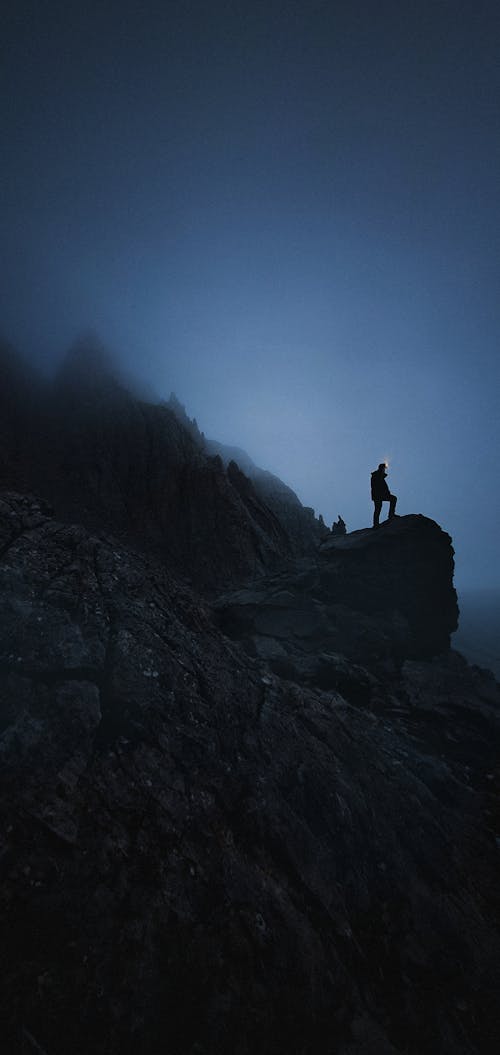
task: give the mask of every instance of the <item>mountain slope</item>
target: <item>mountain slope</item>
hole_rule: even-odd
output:
[[[176,408],[143,401],[118,380],[100,351],[77,346],[68,357],[53,385],[42,386],[23,369],[11,369],[0,397],[0,414],[3,424],[0,485],[34,491],[50,502],[62,520],[81,522],[94,530],[105,529],[145,550],[154,550],[167,564],[202,589],[213,591],[224,585],[236,584],[278,565],[306,541],[305,523],[309,524],[308,544],[313,544],[315,520],[309,513],[295,524],[284,522],[236,466],[225,467],[220,458],[208,456],[193,429],[181,420]]]
[[[303,506],[294,491],[274,474],[255,465],[252,459],[240,448],[225,445],[213,440],[205,440],[205,449],[210,453],[219,455],[226,466],[233,462],[237,464],[242,472],[251,480],[259,497],[273,511],[287,531],[292,542],[294,554],[311,553],[324,536],[325,531],[319,520],[315,520],[313,508]]]
[[[208,609],[157,561],[106,538],[54,520],[40,502],[7,493],[0,504],[0,679],[1,839],[2,1043],[8,1055],[27,1051],[106,1055],[235,1055],[368,1054],[494,1055],[498,1040],[497,980],[499,960],[494,795],[498,761],[499,686],[452,655],[432,662],[410,661],[372,674],[363,702],[279,678],[216,630]]]

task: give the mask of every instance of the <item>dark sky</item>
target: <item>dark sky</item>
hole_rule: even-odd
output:
[[[93,328],[117,356],[167,398],[172,388],[207,435],[245,447],[258,463],[276,472],[330,522],[340,510],[351,530],[370,523],[369,473],[385,457],[401,513],[421,512],[437,520],[455,539],[458,585],[500,584],[499,410],[500,374],[498,339],[500,197],[499,192],[500,8],[497,2],[271,2],[17,2],[4,5],[1,38],[2,178],[0,326],[8,339],[38,362],[53,363],[80,332]]]

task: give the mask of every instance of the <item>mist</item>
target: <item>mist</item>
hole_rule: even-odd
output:
[[[387,2],[375,14],[361,5],[210,5],[109,3],[77,12],[54,5],[45,10],[30,2],[6,6],[3,129],[10,148],[4,171],[1,325],[5,337],[37,367],[50,375],[82,330],[93,329],[127,376],[152,400],[166,399],[173,390],[208,437],[244,448],[257,464],[277,474],[329,523],[341,513],[351,531],[371,523],[369,472],[386,459],[399,513],[424,513],[454,537],[457,587],[500,586],[499,499],[496,483],[500,427],[497,407],[500,367],[497,346],[498,260],[498,8],[491,3],[434,5],[426,10]]]

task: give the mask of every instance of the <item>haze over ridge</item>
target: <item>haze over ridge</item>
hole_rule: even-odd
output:
[[[458,584],[499,584],[497,453],[499,447],[497,324],[498,278],[498,8],[493,3],[422,5],[385,3],[374,13],[363,5],[241,4],[90,4],[83,10],[24,2],[7,5],[4,26],[5,135],[11,147],[4,167],[3,270],[0,316],[7,337],[35,360],[58,360],[81,328],[91,324],[131,371],[135,371],[165,399],[173,389],[208,436],[245,449],[260,466],[276,473],[330,522],[340,511],[352,529],[370,521],[369,472],[385,456],[401,512],[421,512],[437,520],[455,539]]]

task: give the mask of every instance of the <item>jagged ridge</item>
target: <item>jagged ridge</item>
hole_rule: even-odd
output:
[[[138,397],[114,376],[106,358],[84,346],[73,350],[53,384],[41,384],[10,351],[3,349],[5,383],[0,394],[1,439],[0,486],[34,491],[50,502],[61,520],[77,521],[96,531],[102,528],[148,551],[155,550],[169,566],[195,583],[198,590],[213,590],[258,576],[297,551],[313,547],[317,538],[317,523],[290,491],[291,516],[286,518],[287,501],[281,497],[279,508],[233,464],[225,467],[220,457],[208,454],[196,425],[189,422],[176,400],[171,405],[150,403]]]

